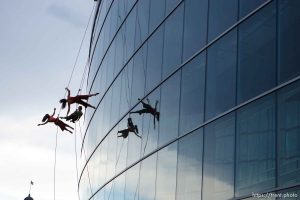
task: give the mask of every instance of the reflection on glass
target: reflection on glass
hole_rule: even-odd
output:
[[[300,121],[300,81],[294,84],[279,91],[278,96],[278,131],[279,137],[278,141],[279,145],[279,174],[278,180],[279,186],[284,186],[292,184],[300,184]]]
[[[237,44],[236,40],[237,36],[237,32],[235,28],[230,33],[226,35],[214,44],[208,49],[207,63],[206,104],[206,111],[205,118],[209,119],[235,106],[236,90],[236,48]]]
[[[239,26],[239,30],[238,75],[238,103],[241,103],[275,86],[276,82],[276,42],[275,38],[276,33],[275,8],[275,2],[273,2],[244,22]]]
[[[165,143],[178,136],[178,132],[179,112],[179,108],[180,86],[180,71],[179,71],[169,79],[162,85],[161,92],[161,96],[160,109],[159,130],[159,143],[160,145]]]
[[[209,0],[209,19],[208,42],[209,42],[215,38],[223,32],[230,27],[237,21],[238,5],[238,0]]]
[[[279,30],[278,34],[279,52],[279,78],[280,82],[283,82],[300,75],[300,64],[299,60],[300,50],[300,25],[299,27],[300,19],[300,11],[299,13],[300,5],[300,1],[293,1],[279,0],[279,18],[278,22]]]
[[[175,6],[182,0],[166,0],[166,16],[173,8],[174,10]]]
[[[139,176],[140,164],[138,164],[128,170],[127,172],[126,170],[126,178],[125,195],[125,200],[131,200],[138,199],[138,194]]]
[[[157,176],[156,185],[156,196],[155,200],[174,200],[175,198],[176,182],[176,174],[177,154],[177,142],[174,143],[166,147],[158,152]]]
[[[183,14],[184,10],[183,8],[183,4],[181,4],[176,10],[167,20],[165,23],[164,47],[163,60],[163,77],[165,77],[170,74],[173,70],[177,68],[181,62],[182,53],[182,49],[183,27]]]
[[[184,33],[183,56],[183,61],[184,61],[192,56],[197,51],[206,44],[207,30],[207,24],[208,4],[208,0],[185,0],[185,12],[184,29]]]
[[[262,4],[268,0],[240,0],[239,1],[239,18],[241,19],[251,12],[257,8]]]
[[[257,192],[272,188],[275,186],[275,116],[275,96],[272,94],[250,104],[237,111],[237,137],[236,160],[237,164],[236,169],[236,196],[239,196],[252,193],[253,192]]]
[[[158,25],[163,19],[165,15],[165,1],[167,0],[151,0],[150,3],[150,13],[149,28],[149,32],[152,32]]]
[[[148,34],[149,15],[149,11],[150,1],[148,0],[139,0],[137,4],[137,17],[135,35],[135,49],[137,49],[142,43],[145,39]]]
[[[146,89],[146,92],[148,92],[156,86],[161,80],[162,63],[163,47],[163,40],[164,26],[161,26],[149,39],[147,43],[148,43],[148,47],[147,66]]]
[[[156,163],[157,155],[156,153],[142,161],[141,164],[140,180],[139,189],[139,200],[152,200],[154,199],[155,191],[156,170]]]
[[[132,91],[131,95],[132,105],[133,105],[138,102],[138,98],[140,98],[144,96],[145,85],[146,73],[146,63],[147,49],[145,44],[138,52],[133,59],[134,59],[133,64],[133,73],[132,77],[133,77],[132,87]]]
[[[201,129],[196,130],[196,131],[180,140],[178,150],[178,162],[177,183],[177,187],[176,200],[201,200],[202,171],[202,163],[203,141],[203,130]]]
[[[195,58],[193,60],[183,67],[182,72],[181,98],[180,109],[180,134],[184,134],[186,131],[190,131],[193,127],[194,128],[202,122],[204,117],[204,99],[205,77],[206,53],[206,51]]]
[[[123,174],[117,177],[114,182],[115,183],[114,190],[114,196],[112,197],[115,197],[110,199],[112,200],[119,200],[124,199],[125,191],[124,192],[125,184],[125,173],[123,173]],[[101,198],[98,200],[102,200]]]
[[[203,199],[209,199],[220,200],[233,198],[234,188],[234,166],[235,126],[235,113],[231,114],[217,120],[210,124],[205,127],[204,146],[204,169],[203,174],[204,178],[203,183]]]

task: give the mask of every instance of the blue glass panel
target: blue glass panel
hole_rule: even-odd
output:
[[[239,0],[239,18],[241,19],[251,12],[257,8],[262,4],[268,0]]]
[[[183,67],[182,72],[181,98],[180,109],[180,134],[184,134],[186,131],[190,131],[193,127],[194,128],[202,122],[204,117],[204,99],[205,77],[206,53],[206,51],[195,58],[193,60]]]
[[[141,166],[140,178],[139,193],[139,200],[153,200],[155,196],[155,190],[156,170],[156,166],[157,154],[155,154],[151,156],[142,161]]]
[[[183,138],[179,141],[178,154],[178,162],[177,183],[177,187],[176,200],[201,200],[201,195],[202,173],[202,163],[203,141],[203,129],[199,129],[191,134]]]
[[[208,42],[215,38],[222,33],[231,26],[237,21],[238,5],[238,0],[210,0],[209,3],[209,19]]]
[[[176,176],[177,156],[177,142],[174,143],[166,147],[158,152],[157,170],[156,189],[156,200],[161,200],[159,199],[168,200],[174,200],[175,198],[176,186]]]
[[[299,59],[300,51],[300,25],[299,27],[300,21],[300,1],[294,0],[287,1],[285,0],[279,0],[279,35],[278,39],[279,47],[279,78],[280,82],[283,82],[300,75],[300,63]]]
[[[167,20],[165,23],[164,47],[163,66],[163,77],[165,77],[172,72],[175,68],[179,67],[180,63],[181,63],[182,51],[183,28],[183,14],[184,10],[183,8],[183,4],[181,4],[176,10]]]
[[[138,190],[137,192],[139,181],[139,176],[140,164],[138,164],[128,170],[127,172],[126,170],[126,178],[125,195],[125,200],[132,200],[137,199],[138,195]]]
[[[203,199],[209,199],[220,200],[233,198],[234,190],[234,162],[235,128],[235,112],[229,115],[219,119],[210,124],[205,127],[204,144],[204,166],[203,177],[204,175],[203,184]]]
[[[279,145],[278,149],[279,151],[279,175],[278,182],[279,186],[283,186],[300,183],[300,82],[298,82],[279,91],[278,94],[278,131],[279,137],[278,141]]]
[[[163,144],[178,136],[179,111],[179,107],[180,87],[180,70],[179,73],[177,73],[163,84],[162,86],[161,93],[160,112],[159,127],[159,145]]]
[[[206,100],[206,111],[205,118],[209,119],[235,106],[236,86],[236,48],[237,44],[236,40],[238,31],[234,30],[227,35],[226,35],[208,49],[207,71]]]
[[[174,7],[182,0],[166,0],[166,16],[173,8],[174,10]]]
[[[150,1],[148,0],[139,0],[139,1],[137,4],[137,17],[135,35],[135,49],[137,49],[142,43],[145,39],[148,34],[149,18],[149,11]]]
[[[163,47],[163,40],[164,26],[162,26],[154,33],[148,41],[148,48],[147,67],[146,88],[146,92],[148,92],[154,88],[161,80],[162,63]]]
[[[146,73],[146,69],[147,49],[147,45],[144,45],[138,52],[134,57],[133,66],[133,77],[131,99],[133,105],[138,102],[138,98],[142,98],[144,95],[145,85]]]
[[[237,131],[236,164],[236,188],[235,192],[237,196],[249,194],[253,192],[257,192],[272,188],[275,186],[275,112],[275,95],[272,94],[256,101],[244,107],[237,112]]]
[[[207,32],[207,22],[208,4],[208,0],[186,0],[185,3],[185,12],[184,29],[184,33],[183,56],[183,60],[185,60],[192,56],[193,54],[206,44]]]
[[[152,32],[159,24],[163,19],[165,15],[165,1],[167,0],[151,0],[150,3],[150,13],[149,28],[149,32]]]
[[[238,75],[238,103],[245,101],[275,86],[276,82],[276,39],[275,4],[271,3],[239,26],[239,30]]]

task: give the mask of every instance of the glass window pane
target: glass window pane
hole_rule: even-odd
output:
[[[137,199],[138,195],[137,189],[138,189],[139,176],[140,164],[138,164],[128,170],[127,172],[126,170],[126,177],[125,194],[125,200],[132,200]]]
[[[204,153],[204,169],[203,173],[204,178],[203,183],[203,199],[211,199],[218,200],[229,199],[233,197],[234,190],[234,162],[235,130],[235,112],[229,115],[217,120],[205,127],[204,146],[205,146]]]
[[[185,10],[184,33],[183,56],[183,60],[185,60],[192,56],[193,54],[206,44],[207,30],[207,22],[208,4],[208,0],[186,0],[185,3]]]
[[[274,2],[241,24],[239,28],[239,49],[238,56],[239,54],[238,63],[238,103],[243,102],[275,86],[276,82],[276,39],[275,5]]]
[[[150,1],[148,0],[139,0],[137,4],[137,18],[135,36],[135,49],[137,49],[142,43],[145,39],[148,34],[149,15],[149,11]]]
[[[268,0],[239,0],[239,18],[241,19],[251,12],[257,8],[262,4]]]
[[[212,40],[218,36],[231,26],[237,21],[238,5],[238,0],[210,0],[209,3],[209,23],[208,38],[208,42]]]
[[[162,86],[161,95],[160,114],[159,125],[159,143],[160,145],[165,143],[177,137],[178,135],[179,112],[179,107],[180,87],[180,71],[177,73],[163,84]]]
[[[165,1],[167,0],[151,0],[150,3],[150,12],[149,29],[150,34],[159,24],[163,19],[165,15]]]
[[[126,61],[132,56],[134,49],[135,32],[136,20],[136,6],[131,12],[127,19],[126,18],[125,25],[125,49],[125,61]]]
[[[279,186],[284,186],[292,184],[300,184],[300,82],[298,81],[297,83],[285,88],[278,92],[278,131],[279,137],[278,141],[279,145],[279,176],[278,180]]]
[[[177,184],[177,189],[176,200],[201,200],[201,195],[202,173],[202,162],[203,140],[203,129],[198,129],[193,133],[185,137],[179,141],[178,154],[178,161]]]
[[[143,46],[138,52],[133,59],[134,59],[133,64],[133,77],[132,88],[132,92],[131,96],[132,104],[133,105],[138,102],[138,98],[142,98],[144,95],[145,86],[146,72],[146,62],[147,50],[147,46]]]
[[[166,0],[166,15],[169,14],[169,11],[170,13],[181,0]]]
[[[156,185],[156,200],[174,200],[175,198],[176,182],[176,176],[177,154],[177,141],[158,152],[157,176]]]
[[[190,131],[193,127],[194,128],[202,122],[204,117],[204,99],[205,77],[206,53],[206,51],[195,58],[185,66],[182,70],[182,81],[181,92],[180,115],[180,134],[184,134],[186,131]]]
[[[141,166],[140,178],[139,193],[139,200],[153,200],[155,195],[155,190],[156,170],[156,166],[157,154],[155,154],[151,156],[142,161]]]
[[[181,62],[182,52],[182,48],[183,26],[183,14],[184,10],[183,8],[183,4],[176,9],[176,10],[167,20],[165,23],[164,47],[163,66],[163,77],[165,77],[172,72],[175,68],[179,67],[179,66]]]
[[[207,71],[206,102],[206,113],[205,118],[209,119],[235,106],[236,86],[236,47],[237,45],[236,40],[238,31],[234,30],[227,35],[226,35],[208,49]]]
[[[154,33],[148,41],[148,46],[147,67],[146,88],[146,92],[148,92],[154,88],[161,80],[162,61],[163,49],[163,40],[164,26],[162,26]]]
[[[261,191],[275,187],[275,113],[274,106],[275,96],[272,94],[261,99],[246,106],[237,112],[237,146],[236,153],[237,151],[236,182],[236,195],[239,196]]]
[[[299,23],[300,25],[300,1],[294,0],[288,1],[284,0],[280,0],[279,3],[279,42],[278,40],[279,46],[279,75],[280,83],[300,75],[300,63],[299,59],[300,51],[300,28]]]

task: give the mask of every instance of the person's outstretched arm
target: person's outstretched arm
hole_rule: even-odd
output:
[[[55,114],[56,108],[54,108],[53,114],[51,116],[52,118]]]
[[[66,86],[65,90],[66,89],[68,93],[67,94],[67,98],[71,97],[70,96],[70,91]]]
[[[38,126],[47,124],[48,123],[48,119],[46,122],[39,124],[38,125]]]

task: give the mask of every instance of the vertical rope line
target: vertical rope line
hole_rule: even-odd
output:
[[[76,122],[75,125],[74,132],[75,130],[74,134],[75,142],[75,152],[76,166],[76,171],[77,183],[79,180],[78,170],[78,166],[77,151],[77,143],[76,145],[77,141],[76,139],[77,135],[77,133],[76,129],[77,131],[76,126]],[[79,189],[78,187],[77,189],[78,199],[80,200]]]
[[[88,178],[91,194],[92,196],[93,194],[92,187],[90,177],[90,175],[89,171],[88,166],[86,167],[87,171]],[[81,137],[82,140],[82,131],[81,126],[79,121],[79,123]],[[86,157],[86,153],[84,148],[83,148],[85,161],[86,159],[87,161]],[[94,199],[94,198],[95,197],[91,198]]]

